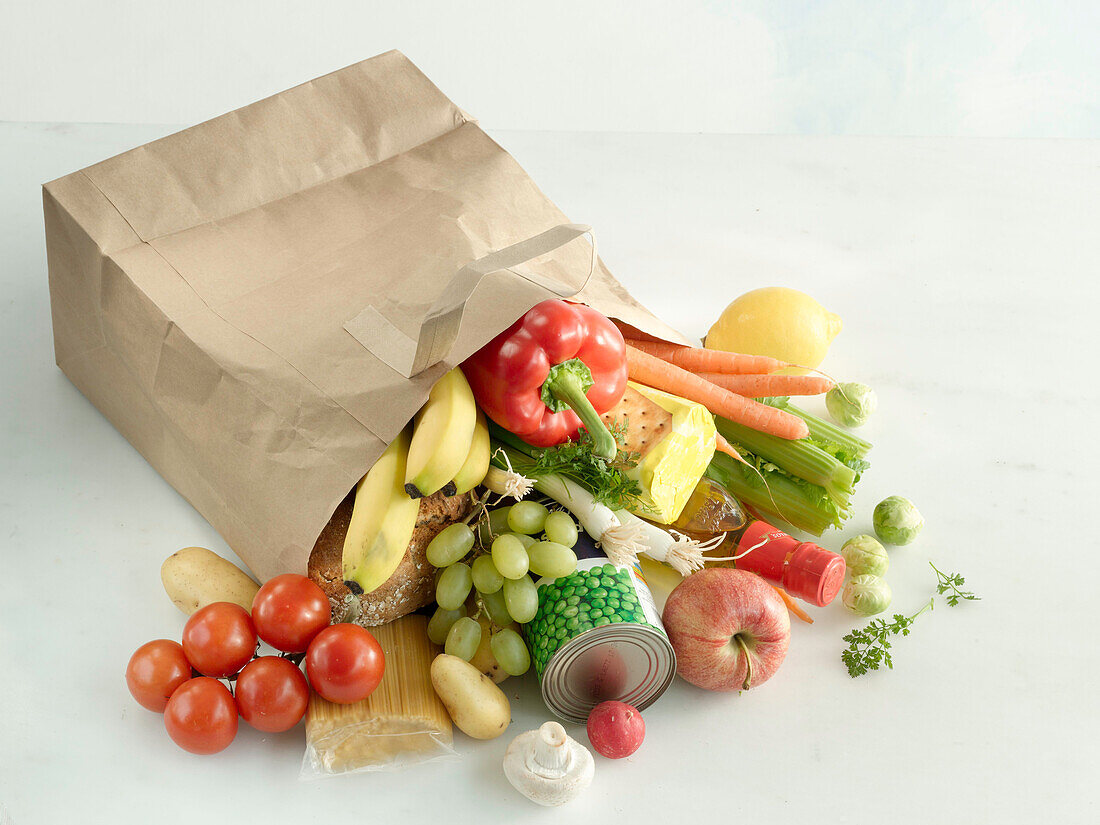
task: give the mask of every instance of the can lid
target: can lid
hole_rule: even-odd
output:
[[[566,721],[584,725],[591,710],[602,701],[614,699],[630,704],[640,711],[655,702],[671,684],[676,672],[676,654],[664,632],[648,624],[612,623],[586,632],[565,643],[551,658],[541,678],[542,696],[549,709]]]
[[[788,593],[820,607],[828,605],[835,597],[842,587],[846,569],[843,557],[812,543],[801,543],[788,559],[783,584]]]

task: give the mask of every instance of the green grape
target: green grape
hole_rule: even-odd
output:
[[[474,656],[481,641],[482,631],[480,623],[470,617],[464,617],[457,620],[450,629],[447,635],[444,649],[447,654],[456,656],[464,660],[468,661]]]
[[[502,588],[508,612],[515,621],[521,623],[527,623],[535,616],[538,606],[538,598],[536,586],[527,575],[517,579],[506,580]]]
[[[570,549],[574,546],[578,537],[578,529],[576,524],[569,514],[559,510],[549,514],[546,520],[544,529],[548,540]]]
[[[495,593],[500,590],[503,584],[504,578],[497,569],[491,556],[483,555],[476,558],[473,563],[471,569],[473,585],[481,594],[488,594]]]
[[[535,536],[517,533],[510,533],[506,535],[510,535],[515,536],[521,543],[525,549],[528,548],[537,542]]]
[[[482,546],[488,548],[492,543],[494,539],[508,531],[508,518],[511,507],[503,507],[488,511],[487,518],[480,520],[478,524],[478,537]]]
[[[525,576],[528,570],[529,564],[527,552],[522,543],[515,535],[506,534],[497,538],[492,545],[492,559],[498,571],[507,579],[518,579]]]
[[[569,575],[575,571],[578,559],[572,549],[551,541],[542,541],[533,545],[528,551],[530,569],[537,575],[556,579]]]
[[[525,643],[518,633],[508,627],[493,634],[490,640],[490,649],[503,670],[511,676],[519,676],[526,672],[530,665],[530,655]]]
[[[521,501],[511,507],[508,517],[508,525],[511,530],[518,533],[533,535],[542,532],[549,511],[545,506],[537,502],[531,501]]]
[[[509,612],[503,591],[502,589],[494,593],[480,593],[481,600],[484,605],[490,621],[494,624],[502,627],[512,623],[513,619]]]
[[[446,640],[449,631],[454,623],[467,615],[465,606],[461,605],[457,610],[446,610],[442,608],[438,608],[430,619],[427,626],[427,632],[430,639],[435,645],[443,645]]]
[[[463,563],[455,563],[443,569],[436,587],[436,600],[439,607],[448,610],[456,610],[463,604],[472,586],[471,568]]]
[[[426,550],[426,557],[429,563],[438,568],[444,568],[459,561],[472,549],[474,538],[472,530],[465,523],[454,523],[443,529],[431,540]]]

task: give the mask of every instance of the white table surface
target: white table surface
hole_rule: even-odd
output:
[[[573,219],[592,223],[609,267],[638,298],[686,332],[701,336],[725,303],[749,288],[780,283],[806,290],[846,320],[823,368],[876,387],[881,409],[864,433],[876,445],[848,529],[821,542],[837,550],[843,536],[869,530],[872,505],[889,493],[910,496],[928,520],[918,543],[892,551],[893,610],[913,612],[935,591],[928,560],[964,575],[983,600],[951,608],[942,601],[895,644],[895,668],[852,680],[839,661],[844,632],[863,623],[837,606],[817,611],[813,627],[795,622],[788,659],[769,683],[742,696],[709,694],[680,681],[645,716],[649,735],[637,755],[615,763],[598,757],[596,783],[563,814],[587,821],[670,821],[684,813],[737,822],[1024,822],[1043,814],[1062,822],[1096,821],[1100,660],[1096,638],[1098,455],[1096,434],[1100,236],[1100,143],[1090,142],[506,133],[495,135]],[[194,543],[231,556],[223,541],[70,384],[53,364],[39,184],[170,131],[167,127],[0,124],[0,327],[2,564],[0,580],[0,823],[237,821],[324,822],[383,816],[385,822],[548,821],[554,816],[518,797],[499,767],[508,740],[548,718],[532,677],[507,682],[515,719],[507,736],[484,744],[455,733],[462,760],[398,772],[299,782],[303,730],[271,737],[245,726],[230,749],[214,757],[189,756],[169,742],[158,717],[133,703],[122,675],[132,649],[152,637],[178,638],[184,619],[162,592],[157,571],[164,556]]]

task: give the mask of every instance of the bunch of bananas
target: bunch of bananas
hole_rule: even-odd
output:
[[[467,493],[483,480],[487,472],[490,458],[490,438],[484,414],[477,408],[471,389],[460,369],[454,368],[438,380],[411,427],[406,427],[391,443],[357,486],[353,511],[343,550],[344,579],[351,589],[366,593],[378,588],[394,573],[404,556],[416,525],[420,498],[441,491],[447,496]]]
[[[470,386],[460,369],[456,368],[447,373],[434,385],[424,406],[414,418],[412,442],[409,448],[405,479],[405,491],[413,498],[430,495],[440,490],[446,495],[462,494],[471,490],[485,478],[490,456],[490,439],[484,415],[477,407]]]

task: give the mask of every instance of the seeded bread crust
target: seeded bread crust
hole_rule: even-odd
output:
[[[426,559],[426,546],[446,526],[462,519],[472,510],[473,502],[470,495],[448,496],[437,493],[421,499],[416,526],[404,557],[390,578],[374,591],[359,596],[361,611],[355,623],[369,627],[384,624],[432,603],[435,596],[435,569]],[[333,617],[338,620],[346,610],[346,599],[352,593],[344,583],[342,559],[344,541],[351,518],[354,496],[350,494],[338,507],[317,540],[308,561],[308,575],[327,595],[333,607]]]

